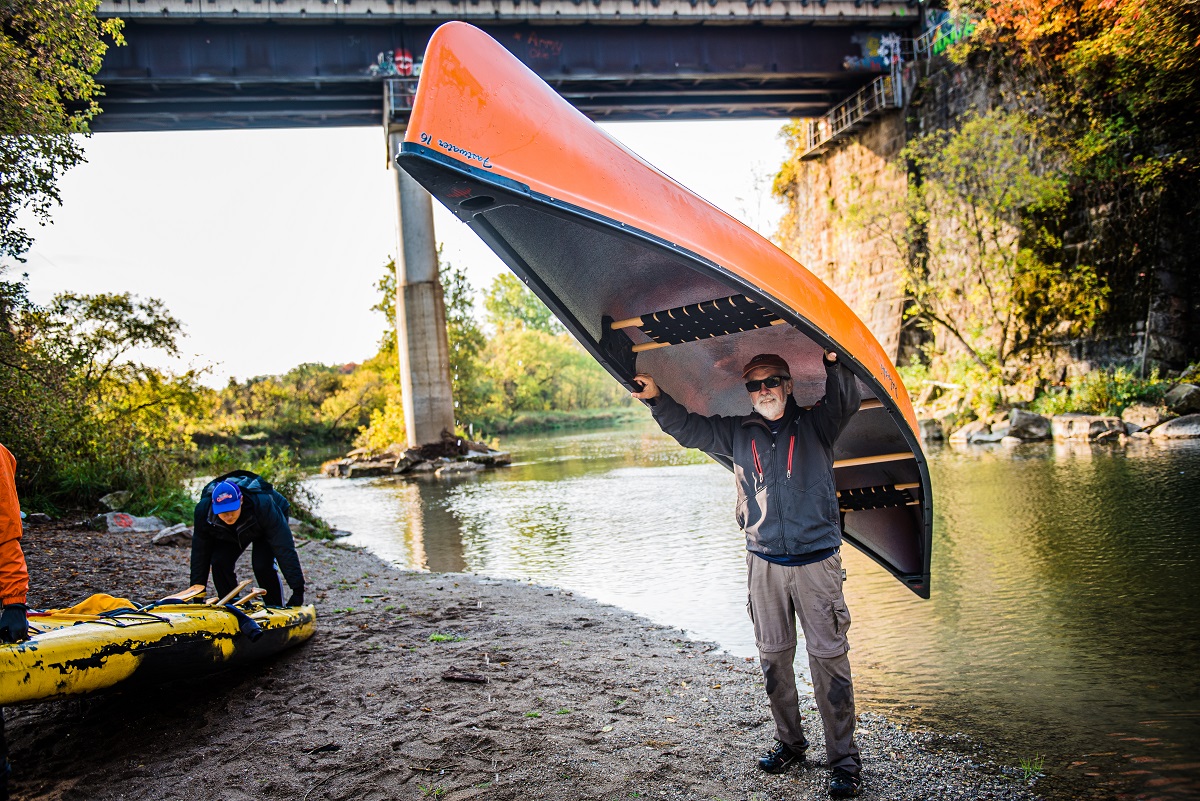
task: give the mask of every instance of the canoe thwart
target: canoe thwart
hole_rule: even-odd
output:
[[[911,452],[902,452],[898,453],[884,454],[871,456],[855,457],[835,461],[833,465],[835,469],[894,461],[910,460],[914,460],[916,456]]]
[[[654,342],[633,346],[634,352],[737,333],[782,324],[783,320],[743,294],[726,297],[673,308],[608,323],[612,331],[636,327]]]

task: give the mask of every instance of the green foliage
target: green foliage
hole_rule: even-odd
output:
[[[65,292],[44,308],[30,302],[23,283],[0,280],[0,389],[0,438],[18,458],[18,489],[26,505],[51,511],[72,507],[89,508],[99,496],[118,489],[133,493],[126,510],[136,514],[153,512],[172,520],[180,519],[187,504],[180,485],[184,472],[177,455],[188,448],[195,418],[211,409],[211,396],[200,386],[194,370],[174,375],[137,362],[131,356],[146,349],[175,354],[180,325],[156,300],[142,301],[128,294],[83,296]]]
[[[1054,389],[1038,397],[1032,405],[1033,410],[1045,416],[1073,412],[1117,416],[1127,407],[1136,403],[1161,404],[1163,398],[1172,385],[1171,381],[1160,378],[1156,370],[1147,378],[1140,378],[1133,369],[1122,367],[1109,370],[1095,370],[1069,380],[1065,387]]]
[[[471,430],[476,439],[500,432],[561,426],[594,418],[614,419],[613,407],[630,406],[628,395],[557,323],[546,306],[515,277],[506,273],[497,277],[484,297],[490,338],[476,317],[476,295],[463,270],[444,261],[440,267],[446,313],[453,393],[456,405],[456,421],[461,431]],[[406,442],[402,397],[394,383],[385,390],[385,403],[375,406],[355,441],[356,446],[381,450],[393,444]],[[376,287],[385,295],[374,308],[385,313],[395,312],[395,286],[390,264]],[[600,409],[607,410],[592,415],[580,412]]]
[[[32,237],[18,221],[19,212],[27,209],[39,224],[47,224],[52,206],[60,203],[57,181],[66,170],[84,160],[82,146],[74,134],[87,133],[89,120],[100,110],[96,101],[100,88],[94,81],[109,43],[122,44],[120,20],[100,20],[94,15],[100,0],[54,0],[50,2],[26,2],[0,2],[0,98],[0,256],[19,257],[31,247]]]
[[[353,364],[334,366],[310,363],[299,365],[281,376],[258,376],[239,383],[232,379],[219,395],[219,403],[210,428],[211,434],[245,438],[257,435],[267,441],[311,446],[348,443],[358,427],[366,424],[374,410],[381,408],[386,400],[389,370],[379,363],[382,359],[378,357],[362,365]]]
[[[1061,245],[1052,226],[1067,202],[1067,183],[1063,172],[1045,159],[1038,126],[1023,113],[998,109],[985,114],[969,114],[956,130],[939,130],[910,141],[903,154],[921,179],[911,184],[908,205],[910,235],[904,277],[911,304],[907,313],[927,327],[941,329],[985,372],[1006,380],[1013,378],[1014,363],[1046,352],[1053,341],[1084,332],[1103,310],[1108,289],[1090,266],[1059,261]]]
[[[354,441],[355,447],[363,447],[375,450],[383,450],[394,444],[404,445],[408,442],[402,398],[399,387],[392,387],[383,406],[372,411],[367,424],[360,429]]]
[[[449,263],[442,263],[440,269],[440,276],[444,292],[453,397],[456,405],[455,416],[461,427],[463,421],[477,420],[486,402],[484,380],[483,352],[486,345],[486,337],[475,316],[475,293],[467,278],[465,271]]]
[[[484,305],[488,315],[488,321],[498,332],[517,327],[552,335],[561,334],[564,329],[551,312],[515,275],[506,272],[498,275],[485,295]]]

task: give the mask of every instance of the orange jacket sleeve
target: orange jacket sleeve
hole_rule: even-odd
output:
[[[16,458],[0,443],[0,604],[25,603],[28,589],[28,572],[20,541],[22,530],[19,501],[17,495],[15,481]]]

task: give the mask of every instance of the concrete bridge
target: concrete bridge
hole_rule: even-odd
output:
[[[111,49],[97,78],[106,90],[95,132],[382,125],[389,138],[389,153],[399,146],[428,40],[439,23],[455,19],[471,22],[491,34],[585,114],[607,120],[818,116],[892,67],[902,38],[912,38],[922,20],[919,0],[102,0],[98,15],[124,19],[127,46]],[[399,226],[397,322],[409,444],[436,441],[442,429],[455,429],[443,306],[437,270],[431,198],[402,171],[396,171]]]

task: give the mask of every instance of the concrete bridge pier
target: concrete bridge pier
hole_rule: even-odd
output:
[[[389,164],[397,183],[398,249],[395,265],[397,293],[396,302],[396,325],[406,430],[410,447],[439,441],[443,429],[453,433],[455,425],[443,291],[439,278],[431,196],[389,157]],[[403,140],[403,131],[388,133],[388,155],[394,158]]]

